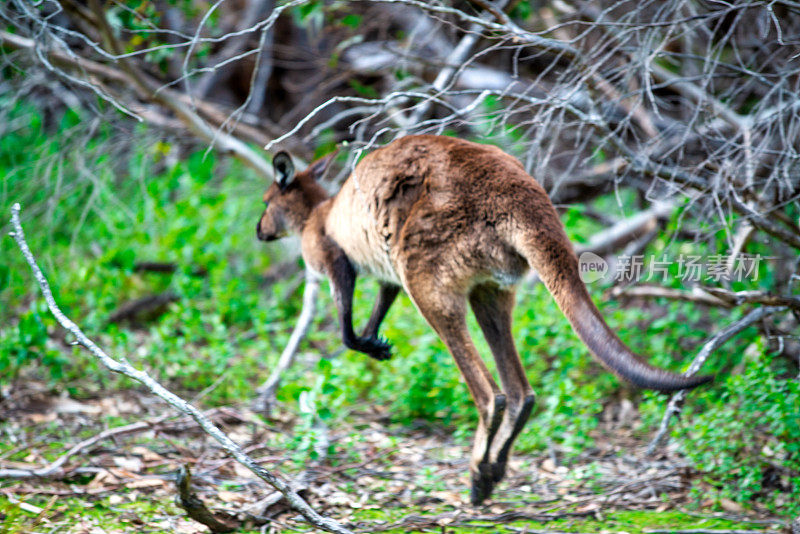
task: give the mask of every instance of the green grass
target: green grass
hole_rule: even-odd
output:
[[[764,526],[677,511],[613,511],[599,514],[595,517],[568,517],[545,522],[527,520],[488,525],[486,521],[477,521],[467,526],[446,526],[446,532],[453,534],[473,532],[494,532],[536,529],[565,532],[626,532],[630,534],[644,533],[648,529],[675,529],[766,530]],[[56,505],[42,515],[60,524],[59,518],[77,514],[84,525],[107,529],[113,532],[130,532],[145,528],[148,533],[175,533],[168,523],[183,514],[168,498],[155,501],[140,498],[132,502],[127,501],[127,492],[116,494],[122,497],[123,502],[112,502],[110,496],[100,497],[89,506],[82,500],[75,498],[60,498]],[[367,528],[371,525],[382,525],[400,521],[407,515],[431,516],[453,511],[449,506],[432,510],[412,510],[396,508],[356,510],[350,517],[350,521]],[[0,495],[0,511],[6,518],[0,529],[1,534],[30,532],[38,515],[24,511],[4,497]],[[28,498],[27,503],[44,508],[48,506],[50,499],[46,497]],[[381,531],[390,534],[429,530],[411,530],[404,528]],[[259,533],[259,529],[242,529],[241,533]]]
[[[50,528],[47,523],[42,524],[45,519],[52,524],[60,525],[61,531],[80,531],[81,527],[88,528],[97,527],[112,532],[137,532],[142,530],[143,525],[147,525],[146,531],[154,533],[171,533],[176,531],[169,527],[169,521],[182,516],[183,512],[174,504],[173,500],[164,498],[156,500],[141,497],[132,502],[127,500],[128,492],[124,490],[113,494],[122,497],[123,502],[115,502],[109,494],[87,503],[85,499],[74,497],[62,497],[51,503],[52,497],[46,496],[33,497],[25,500],[26,503],[45,510],[39,514],[24,510],[4,496],[0,494],[0,517],[5,516],[5,520],[0,525],[0,534],[20,534],[35,531],[37,526],[40,529]],[[162,529],[157,526],[160,522],[164,523]]]
[[[248,401],[279,357],[301,305],[300,273],[266,285],[263,274],[283,262],[298,262],[295,247],[257,242],[253,229],[262,209],[261,195],[266,184],[236,162],[172,139],[158,139],[145,127],[120,132],[78,110],[47,118],[31,105],[0,95],[13,131],[0,139],[0,211],[7,219],[12,202],[21,201],[26,235],[64,311],[112,355],[123,355],[178,392],[191,395],[209,388],[201,402],[206,406]],[[703,371],[719,374],[714,386],[692,393],[683,421],[675,424],[673,434],[719,494],[744,502],[760,498],[780,514],[800,513],[800,477],[787,474],[778,493],[764,481],[770,466],[777,463],[790,473],[800,473],[800,431],[797,424],[798,391],[786,377],[793,371],[785,361],[770,359],[750,329],[715,353]],[[393,422],[406,424],[422,418],[449,427],[465,443],[475,422],[475,412],[454,363],[439,340],[404,296],[391,310],[382,333],[394,343],[394,359],[381,363],[341,348],[328,289],[322,290],[318,316],[299,352],[326,357],[309,365],[306,358],[289,371],[278,398],[293,407],[301,397],[316,409],[300,414],[300,430],[312,428],[315,416],[333,422],[344,418],[352,406],[370,403],[386,407]],[[592,445],[592,433],[605,402],[621,395],[636,400],[644,420],[641,436],[649,435],[663,412],[666,398],[653,393],[632,391],[592,361],[545,289],[540,285],[520,290],[513,331],[539,402],[533,417],[518,441],[519,450],[545,450],[551,440],[572,456]],[[141,387],[107,372],[83,351],[59,340],[61,332],[43,304],[37,288],[11,237],[0,238],[0,375],[4,384],[19,379],[48,380],[51,388],[78,397],[101,395],[110,389]],[[713,326],[733,321],[742,312],[712,311],[687,303],[659,302],[643,310],[603,299],[601,285],[589,287],[608,322],[632,348],[660,366],[682,371]],[[107,324],[109,313],[128,300],[169,290],[179,297],[162,315],[139,326]],[[373,282],[360,281],[356,296],[355,323],[365,322],[377,289]],[[563,216],[570,233],[577,240],[598,228],[575,207]],[[136,272],[134,266],[141,261],[174,262],[178,269],[172,274]],[[614,194],[596,201],[595,209],[611,214],[621,213]],[[660,253],[669,245],[688,251],[697,245],[658,239],[647,252]],[[292,445],[302,458],[314,445],[304,433]],[[471,317],[470,325],[482,353],[489,353]],[[770,394],[776,388],[784,402],[776,404]],[[746,492],[737,488],[746,476]]]

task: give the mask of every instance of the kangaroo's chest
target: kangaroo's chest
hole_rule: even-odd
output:
[[[372,202],[358,191],[343,188],[333,204],[327,218],[326,231],[343,250],[358,271],[375,277],[386,282],[403,285],[391,253],[392,231],[383,223],[374,201]]]

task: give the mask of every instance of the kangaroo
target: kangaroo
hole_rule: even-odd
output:
[[[687,377],[656,368],[632,352],[605,323],[580,278],[576,256],[555,209],[543,188],[526,172],[519,161],[496,147],[443,136],[414,135],[401,138],[364,156],[336,195],[330,197],[317,181],[331,162],[332,155],[312,164],[304,171],[296,173],[290,156],[282,151],[272,158],[276,181],[263,196],[266,208],[257,225],[257,238],[269,242],[291,232],[300,233],[302,254],[308,267],[329,277],[338,313],[343,345],[382,361],[390,357],[390,344],[378,336],[379,325],[402,288],[451,352],[478,409],[479,420],[471,455],[471,503],[478,505],[487,498],[504,475],[511,447],[531,413],[535,398],[512,337],[511,322],[516,286],[530,266],[535,269],[579,337],[604,367],[636,386],[665,392],[696,387],[711,380],[710,376]],[[352,328],[352,300],[356,277],[362,271],[379,279],[380,291],[370,317],[360,336]],[[498,386],[475,348],[465,322],[468,301],[493,354],[502,388]]]

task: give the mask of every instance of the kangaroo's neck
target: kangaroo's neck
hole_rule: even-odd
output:
[[[328,203],[331,198],[325,189],[313,180],[305,180],[299,184],[298,193],[298,197],[291,210],[287,212],[289,226],[298,234],[302,234],[309,223],[314,217],[315,212],[319,211],[322,206]]]

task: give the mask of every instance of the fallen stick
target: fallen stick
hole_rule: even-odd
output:
[[[39,267],[25,239],[20,220],[20,203],[15,203],[12,207],[11,223],[14,230],[11,233],[31,269],[51,312],[62,326],[75,336],[76,340],[112,372],[120,373],[145,385],[149,390],[180,411],[189,415],[233,457],[257,476],[282,493],[290,505],[312,524],[326,531],[341,534],[353,533],[334,520],[321,515],[308,505],[305,500],[292,490],[286,481],[259,465],[236,443],[198,409],[162,386],[146,373],[133,367],[124,357],[119,360],[112,358],[83,333],[81,329],[62,312],[54,298],[49,283]]]
[[[121,305],[109,315],[107,321],[110,323],[119,323],[125,321],[135,322],[141,320],[145,317],[161,314],[165,311],[168,305],[179,300],[178,295],[171,291],[167,291],[161,293],[144,296],[125,303]]]
[[[689,302],[693,302],[710,306],[722,307],[727,309],[733,307],[733,303],[722,299],[712,294],[705,289],[695,285],[691,290],[684,290],[658,286],[642,285],[644,286],[620,287],[616,287],[612,289],[610,293],[612,297],[617,298],[621,297],[632,298],[664,298]]]
[[[690,290],[684,290],[658,286],[643,285],[623,288],[614,288],[611,292],[612,297],[664,298],[698,303],[726,308],[732,308],[744,304],[762,304],[768,306],[783,306],[800,311],[800,297],[790,295],[786,296],[776,295],[761,291],[733,291],[723,288],[703,286],[695,286]]]
[[[190,518],[206,526],[214,533],[225,533],[234,531],[242,527],[239,523],[234,521],[230,518],[219,516],[211,512],[205,505],[202,500],[195,495],[191,489],[191,473],[188,465],[183,465],[179,471],[176,483],[178,488],[178,501],[181,507],[186,511]]]
[[[676,208],[673,202],[657,202],[650,208],[618,222],[605,230],[592,235],[588,243],[575,246],[576,255],[589,251],[601,256],[612,253],[627,244],[645,235],[659,227],[659,220],[668,218]]]
[[[82,441],[74,446],[61,456],[46,466],[36,469],[23,469],[19,468],[5,469],[0,469],[0,479],[5,478],[21,479],[26,478],[44,478],[59,479],[69,475],[68,471],[63,468],[68,459],[93,445],[110,437],[133,433],[153,428],[169,416],[165,415],[151,421],[142,421],[127,425],[106,430],[92,437]]]

